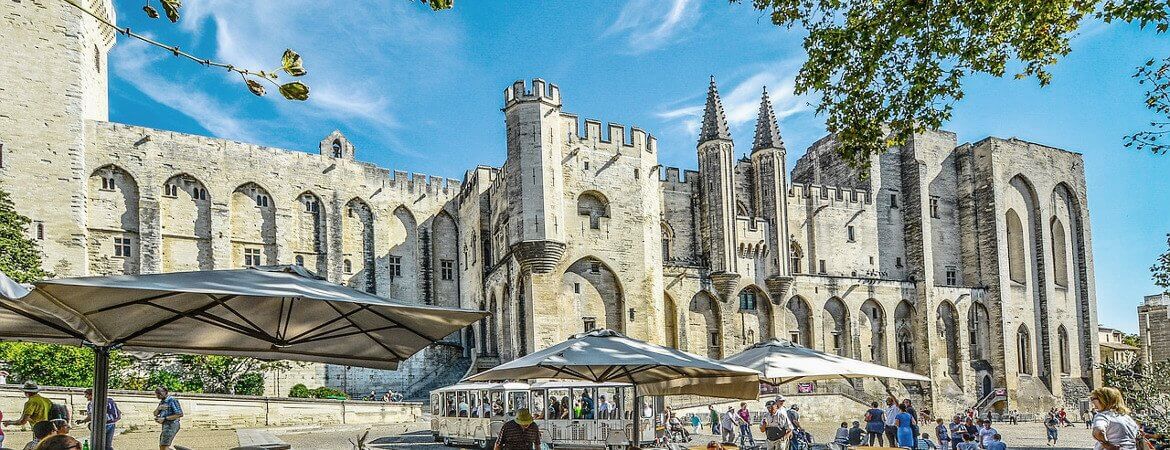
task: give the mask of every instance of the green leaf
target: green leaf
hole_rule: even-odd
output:
[[[148,17],[152,19],[158,19],[160,16],[157,10],[153,7],[149,5],[143,6],[143,10]]]
[[[454,6],[454,0],[421,0],[421,2],[427,4],[435,11],[450,9]]]
[[[179,10],[181,7],[181,0],[160,0],[168,19],[173,23],[177,22],[180,17]]]
[[[304,75],[308,72],[303,68],[301,56],[291,49],[286,49],[282,57],[282,69],[287,73],[295,77],[299,77]]]
[[[264,86],[260,83],[254,80],[250,79],[245,79],[248,88],[251,92],[257,96],[264,96],[266,92]]]
[[[295,82],[287,83],[280,86],[279,91],[286,99],[303,101],[308,99],[309,95],[309,87],[301,82],[297,81]]]

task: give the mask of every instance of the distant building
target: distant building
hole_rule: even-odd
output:
[[[1149,363],[1170,359],[1170,295],[1162,294],[1145,296],[1143,305],[1138,308],[1138,323],[1142,346],[1142,355],[1144,362]],[[1104,356],[1104,347],[1102,347],[1102,356]]]
[[[1126,333],[1115,329],[1099,326],[1098,333],[1101,351],[1101,362],[1113,362],[1125,364],[1132,363],[1137,357],[1142,348],[1125,343]]]

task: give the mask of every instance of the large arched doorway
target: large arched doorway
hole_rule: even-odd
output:
[[[832,297],[826,303],[823,312],[823,318],[822,322],[824,351],[841,356],[850,356],[850,347],[851,335],[849,331],[849,312],[844,302],[836,297]]]
[[[862,355],[862,359],[871,362],[886,365],[885,324],[885,311],[875,299],[869,299],[862,304],[859,317],[860,334],[859,338]]]
[[[917,350],[917,341],[914,324],[915,310],[913,306],[906,300],[900,301],[895,309],[894,322],[894,327],[897,362],[900,368],[904,370],[913,371],[917,362],[916,354]]]
[[[960,367],[958,323],[958,315],[957,311],[951,302],[944,300],[939,304],[937,312],[937,322],[936,327],[940,338],[945,342],[947,374],[958,383]]]
[[[798,344],[805,347],[812,348],[812,313],[808,302],[802,296],[794,296],[786,303],[786,318],[787,320],[786,329],[788,333],[787,338],[794,343]]]
[[[606,328],[624,332],[624,322],[623,317],[624,303],[621,285],[615,273],[599,259],[592,257],[585,257],[570,265],[562,275],[561,292],[561,300],[558,304],[567,309],[562,318],[566,320],[562,332],[564,339],[578,332]]]
[[[990,347],[990,319],[988,311],[985,305],[980,302],[973,302],[968,312],[968,327],[970,354],[971,360],[987,360],[991,358]]]
[[[665,344],[672,348],[679,348],[679,311],[676,302],[668,293],[664,293],[664,307],[663,312],[664,334]]]

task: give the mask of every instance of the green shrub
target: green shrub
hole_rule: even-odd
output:
[[[292,398],[312,398],[312,392],[303,384],[295,384],[291,389],[288,396]]]
[[[243,374],[237,382],[234,388],[235,395],[245,395],[260,396],[264,395],[264,379],[262,374],[254,372]]]

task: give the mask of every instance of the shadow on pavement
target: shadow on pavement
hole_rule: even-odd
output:
[[[400,448],[423,449],[439,449],[446,448],[440,443],[434,442],[432,434],[428,429],[421,431],[416,431],[394,436],[382,437],[373,440],[368,444],[375,448],[382,449],[396,449]]]

